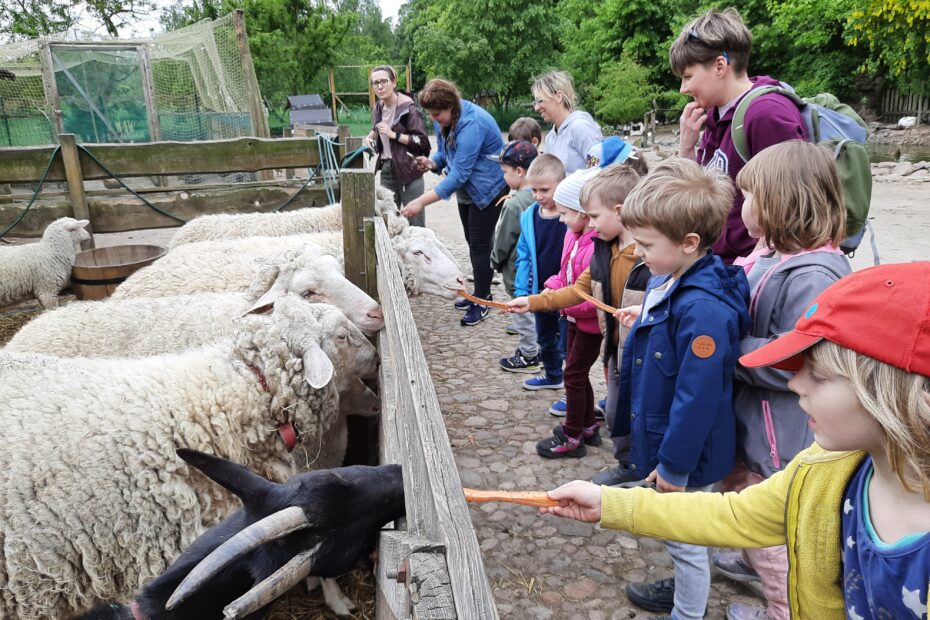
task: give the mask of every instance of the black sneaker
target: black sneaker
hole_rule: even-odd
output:
[[[625,591],[630,601],[636,605],[650,611],[659,612],[671,612],[674,606],[674,594],[675,590],[673,577],[650,583],[632,583],[627,585]]]
[[[596,474],[592,478],[592,482],[597,485],[614,486],[621,484],[642,480],[643,476],[631,468],[624,465],[617,466]]]
[[[583,429],[583,439],[585,444],[591,446],[598,446],[602,445],[602,439],[599,433],[599,425],[596,424],[592,427]],[[554,436],[564,440],[565,436],[562,425],[557,425],[553,431]]]
[[[536,449],[538,454],[543,457],[552,459],[559,458],[580,458],[586,455],[586,448],[584,442],[579,439],[571,439],[564,435],[564,431],[552,436],[537,443]],[[556,428],[561,432],[561,426]]]
[[[489,315],[489,308],[487,307],[476,304],[472,304],[460,321],[461,326],[472,326],[476,325],[487,318]]]
[[[518,372],[536,374],[540,370],[539,355],[529,358],[525,357],[518,348],[513,356],[500,359],[499,363],[501,368],[506,371],[513,372]]]

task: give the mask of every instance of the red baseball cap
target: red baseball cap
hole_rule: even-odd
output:
[[[794,329],[766,345],[741,357],[739,361],[745,367],[773,366],[780,369],[798,371],[803,363],[801,353],[823,339],[912,373],[930,377],[930,262],[913,262],[872,267],[846,276],[829,287],[817,297],[796,324]]]

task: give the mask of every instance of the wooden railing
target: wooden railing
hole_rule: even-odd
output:
[[[882,94],[881,115],[883,120],[895,122],[900,118],[906,116],[918,116],[918,121],[923,117],[930,113],[930,95],[921,95],[914,93],[899,93],[897,90],[891,89],[886,91]]]
[[[378,620],[410,618],[494,620],[498,615],[452,453],[443,418],[386,226],[374,211],[374,174],[361,171],[342,171],[346,266],[347,277],[379,298],[386,319],[379,340],[381,363],[380,381],[382,404],[378,457],[381,463],[400,463],[403,467],[407,517],[394,530],[382,532],[379,544],[376,607]]]
[[[122,188],[85,191],[85,182],[110,178],[94,158],[119,178],[154,177],[158,183],[137,191],[164,210],[184,220],[203,214],[270,210],[288,199],[302,184],[302,180],[268,180],[247,184],[182,185],[170,186],[163,179],[185,175],[267,171],[277,169],[312,168],[320,164],[319,147],[316,138],[300,137],[283,139],[249,138],[194,142],[161,142],[130,144],[93,144],[79,149],[72,134],[62,134],[59,138],[61,151],[52,158],[56,146],[0,149],[0,185],[11,183],[37,184],[48,166],[46,182],[67,182],[68,192],[42,192],[40,199],[11,234],[17,236],[40,236],[50,221],[66,216],[91,220],[91,232],[112,232],[178,226],[182,223],[150,208]],[[0,231],[21,213],[23,194],[15,196],[0,192]],[[326,195],[319,182],[301,192],[290,208],[327,204]],[[334,149],[338,160],[362,140],[350,138]]]

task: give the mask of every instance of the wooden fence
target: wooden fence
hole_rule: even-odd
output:
[[[194,142],[161,142],[130,144],[95,144],[79,148],[72,134],[61,134],[60,147],[50,146],[0,149],[0,184],[37,184],[48,166],[46,182],[67,182],[67,192],[41,192],[39,201],[10,234],[24,237],[39,236],[51,221],[64,216],[90,220],[91,233],[113,232],[179,226],[181,222],[152,209],[122,188],[85,191],[85,182],[111,178],[93,158],[119,178],[152,177],[159,182],[136,191],[165,211],[186,220],[203,214],[270,210],[286,201],[304,182],[299,179],[268,180],[244,184],[183,185],[169,186],[160,181],[166,178],[188,175],[270,171],[276,169],[313,168],[320,164],[320,147],[316,138],[298,137],[283,139],[252,138]],[[23,195],[0,194],[0,231],[21,215]],[[326,194],[320,182],[306,188],[292,204],[294,208],[326,204]],[[361,144],[361,138],[347,138],[342,146],[333,147],[337,160]],[[61,149],[53,158],[56,147]],[[360,158],[355,165],[363,165]]]
[[[887,90],[882,94],[881,112],[882,120],[895,122],[900,118],[906,116],[918,116],[918,122],[920,122],[920,117],[930,114],[930,95],[906,94],[901,94],[896,90]]]
[[[385,224],[374,212],[374,174],[366,171],[342,171],[346,275],[379,299],[385,315],[385,328],[380,334],[382,412],[379,443],[381,463],[398,463],[403,466],[407,516],[394,530],[381,532],[377,581],[376,617],[381,620],[409,618],[494,620],[498,615],[467,506],[442,415]]]

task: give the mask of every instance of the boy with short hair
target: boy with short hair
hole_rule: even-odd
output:
[[[496,228],[494,243],[490,259],[492,267],[502,274],[505,290],[511,298],[515,297],[515,289],[517,246],[521,232],[520,217],[534,202],[532,189],[527,176],[528,170],[538,153],[534,145],[525,140],[510,140],[499,155],[490,157],[499,162],[508,186],[515,192],[504,202]],[[509,328],[519,336],[518,346],[513,356],[499,360],[501,368],[506,371],[536,373],[539,369],[539,348],[537,343],[535,321],[530,315],[514,315]]]
[[[622,213],[623,223],[637,243],[636,253],[655,276],[650,281],[641,307],[619,309],[615,316],[622,321],[634,319],[623,351],[618,416],[629,417],[632,434],[631,467],[649,473],[646,479],[661,493],[708,490],[733,469],[736,445],[732,379],[740,352],[740,339],[749,330],[748,283],[741,267],[726,266],[710,249],[724,228],[734,192],[731,182],[712,170],[702,170],[694,161],[678,158],[661,163],[630,193]],[[710,586],[709,558],[705,547],[669,542],[667,546],[675,564],[675,580],[628,584],[626,592],[632,602],[651,611],[672,611],[673,618],[703,618]]]
[[[704,167],[720,170],[734,180],[744,165],[731,140],[731,123],[738,104],[751,89],[780,84],[769,76],[748,77],[748,64],[752,41],[752,35],[734,8],[722,11],[713,9],[688,23],[670,49],[669,55],[672,71],[681,78],[681,92],[695,99],[686,105],[681,117],[679,155],[697,162]],[[798,108],[790,99],[776,93],[768,93],[754,100],[744,116],[744,129],[750,157],[772,145],[794,139],[807,139],[807,132]],[[714,242],[714,251],[728,264],[738,257],[748,255],[758,242],[749,236],[741,217],[743,197],[741,192],[735,192],[723,235]],[[703,127],[703,136],[698,146],[698,140]]]
[[[542,128],[536,120],[530,117],[520,117],[513,122],[508,131],[508,140],[525,140],[529,142],[537,149],[542,142]]]
[[[640,180],[639,163],[633,165],[622,158],[620,163],[605,168],[585,184],[579,197],[592,226],[598,233],[589,267],[577,277],[572,286],[556,290],[547,290],[527,298],[519,298],[508,303],[515,313],[547,311],[573,306],[584,301],[579,292],[590,295],[611,306],[622,307],[633,306],[641,302],[650,274],[634,255],[635,243],[621,221],[621,214],[628,195]],[[612,432],[613,452],[619,463],[617,467],[595,475],[595,482],[610,485],[639,480],[644,476],[629,469],[629,422],[627,418],[618,425],[614,418],[619,388],[619,354],[622,350],[626,329],[619,325],[613,317],[599,311],[596,316],[604,339],[603,356],[607,377],[606,419]],[[594,433],[588,433],[583,436],[589,446],[596,442]]]
[[[529,168],[528,177],[536,202],[520,216],[521,230],[517,248],[516,273],[514,292],[517,297],[539,292],[547,279],[558,272],[560,268],[561,253],[566,227],[560,220],[553,198],[557,186],[565,177],[564,166],[557,157],[543,153],[535,159]],[[523,388],[529,390],[560,389],[564,386],[562,365],[565,350],[561,342],[560,318],[558,312],[540,312],[535,314],[536,332],[540,358],[544,372],[523,382]]]

